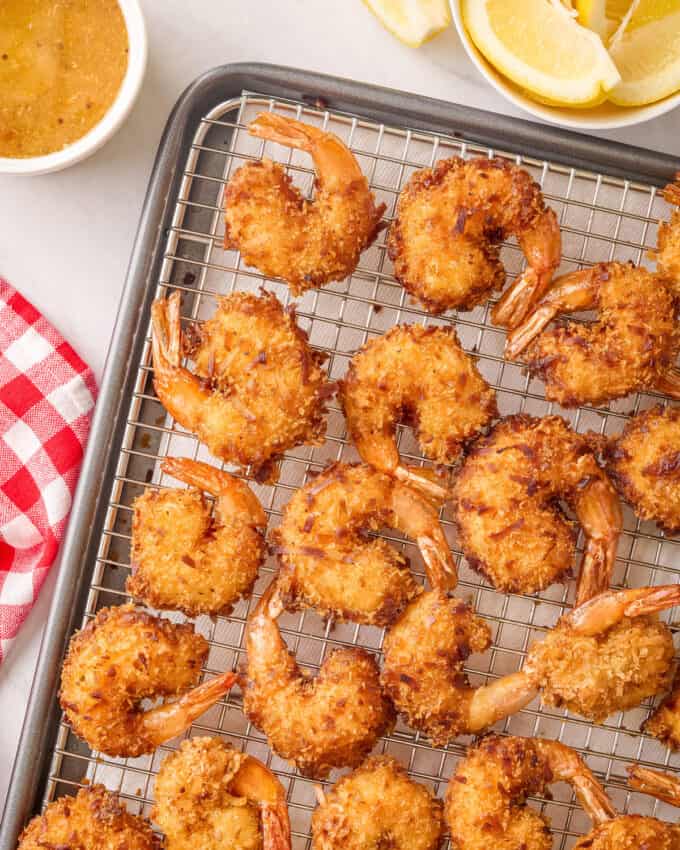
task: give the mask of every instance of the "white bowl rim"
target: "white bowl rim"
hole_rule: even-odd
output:
[[[123,14],[128,34],[129,49],[127,70],[119,91],[111,106],[102,118],[87,134],[61,150],[43,156],[23,158],[0,157],[0,174],[17,175],[39,175],[61,170],[81,161],[95,152],[114,135],[127,117],[139,93],[146,68],[148,52],[148,41],[144,18],[139,0],[117,0]]]
[[[450,0],[452,14],[458,34],[469,58],[487,82],[506,99],[524,111],[547,122],[578,130],[601,130],[616,129],[644,123],[670,111],[680,105],[680,92],[669,96],[658,102],[638,107],[622,108],[620,115],[595,117],[589,114],[588,109],[583,111],[562,109],[541,104],[523,96],[490,71],[471,39],[462,19],[461,0]]]

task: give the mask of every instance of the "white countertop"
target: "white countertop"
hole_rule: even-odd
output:
[[[157,144],[168,114],[178,95],[195,76],[217,64],[249,60],[292,65],[424,94],[493,111],[519,115],[488,86],[469,63],[453,29],[416,51],[399,44],[377,23],[360,0],[194,0],[143,0],[150,36],[150,62],[142,93],[131,117],[118,136],[87,162],[60,174],[35,178],[0,178],[0,272],[29,298],[61,331],[101,376],[137,222]],[[55,576],[56,566],[6,662],[0,669],[0,811],[3,805]],[[610,138],[680,155],[680,108],[673,113],[639,127],[609,134]]]

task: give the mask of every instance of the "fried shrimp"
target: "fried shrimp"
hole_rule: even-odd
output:
[[[680,672],[678,672],[670,692],[661,703],[644,725],[643,730],[648,734],[657,738],[668,747],[674,750],[680,750]]]
[[[525,321],[509,333],[505,356],[515,360],[523,351],[530,372],[546,382],[545,397],[566,407],[607,402],[637,391],[656,390],[680,399],[680,372],[673,367],[680,345],[676,315],[677,303],[671,280],[630,264],[608,262],[560,277]],[[562,313],[592,309],[599,313],[598,320],[592,323],[570,322],[545,330],[550,322]]]
[[[275,296],[264,292],[259,296],[238,292],[222,298],[217,311],[200,329],[182,338],[180,322],[180,292],[175,292],[166,300],[158,300],[152,305],[154,385],[160,401],[177,422],[198,436],[215,456],[243,467],[250,465],[261,475],[268,471],[282,452],[300,444],[320,445],[325,434],[324,401],[334,390],[321,366],[324,356],[311,350],[305,333],[297,326],[293,311],[286,311]],[[182,346],[195,362],[195,374],[181,366]]]
[[[663,529],[671,534],[680,533],[680,409],[657,406],[636,415],[626,425],[622,434],[607,443],[604,453],[604,457],[610,477],[623,497],[633,508],[637,516],[644,520],[653,520]]]
[[[527,795],[545,795],[549,785],[563,781],[570,784],[582,805],[597,824],[616,816],[612,804],[593,774],[575,751],[556,741],[511,737],[488,736],[469,750],[449,782],[445,804],[445,815],[449,826],[453,850],[551,850],[553,843],[548,820],[540,813],[524,805]]]
[[[502,592],[532,593],[546,588],[569,572],[575,553],[575,530],[560,509],[558,499],[567,502],[575,512],[586,537],[585,551],[580,571],[577,598],[579,603],[608,588],[615,561],[622,519],[618,497],[606,474],[600,468],[586,438],[576,433],[558,416],[536,418],[521,414],[508,417],[497,424],[488,436],[477,441],[466,457],[454,486],[454,513],[459,531],[459,541],[469,563]]]
[[[676,291],[680,291],[680,172],[677,173],[675,182],[668,185],[664,191],[664,197],[668,202],[676,207],[672,212],[670,221],[661,224],[658,235],[658,246],[655,255],[659,270],[675,282]]]
[[[324,616],[368,624],[385,625],[391,623],[408,602],[421,591],[409,570],[407,558],[382,539],[366,539],[365,533],[388,525],[416,540],[431,580],[443,586],[456,585],[455,563],[435,510],[423,497],[391,476],[377,471],[368,466],[337,463],[332,465],[294,494],[284,509],[282,521],[274,533],[280,566],[280,593],[286,607],[302,608],[313,607]]]
[[[505,272],[499,258],[499,243],[511,235],[517,237],[528,264],[527,270],[510,288],[494,310],[494,321],[505,326],[511,318],[518,323],[548,286],[561,258],[560,231],[554,211],[545,206],[540,188],[526,171],[501,158],[464,160],[456,157],[437,162],[435,167],[420,170],[412,176],[399,197],[396,218],[389,231],[388,252],[394,264],[396,279],[430,312],[439,313],[452,308],[469,309],[483,302],[504,284]]]
[[[574,850],[648,850],[680,850],[680,825],[663,822],[652,817],[636,815],[624,815],[601,823],[587,836],[579,840],[574,846]],[[632,766],[629,770],[631,787],[643,793],[648,793],[674,805],[680,805],[680,786],[676,778],[637,766]]]
[[[155,783],[155,806],[151,816],[165,834],[167,850],[291,850],[291,839],[285,789],[271,771],[256,758],[236,750],[229,744],[217,738],[199,737],[183,741],[179,749],[163,761]]]
[[[187,616],[228,614],[239,597],[249,595],[265,556],[264,530],[267,520],[264,510],[250,488],[242,481],[210,465],[184,458],[168,458],[162,464],[163,471],[199,489],[148,491],[135,500],[132,539],[132,573],[125,586],[129,593],[155,608],[182,610]],[[201,490],[205,490],[217,497],[216,516],[212,517]]]
[[[208,652],[208,642],[188,624],[179,625],[150,615],[130,605],[101,609],[95,618],[71,639],[62,670],[60,702],[73,731],[93,748],[112,756],[138,756],[150,752],[186,729],[225,694],[236,680],[236,674],[226,673],[195,687]],[[181,698],[144,712],[141,707],[143,700],[176,696]]]
[[[319,805],[312,817],[312,850],[379,850],[383,848],[393,850],[436,850],[440,846],[443,826],[442,804],[425,786],[410,779],[404,767],[391,756],[376,756],[369,758],[352,773],[341,778],[326,795],[319,790]]]
[[[276,621],[283,609],[276,585],[272,583],[249,618],[246,636],[247,662],[241,678],[245,715],[267,736],[271,748],[280,756],[295,765],[303,775],[324,779],[333,767],[356,767],[370,751],[379,737],[391,730],[394,722],[394,708],[381,691],[377,664],[372,655],[360,648],[339,648],[328,654],[316,676],[301,671],[283,639]]]
[[[284,278],[295,296],[329,282],[346,278],[356,268],[361,252],[372,244],[378,233],[385,205],[377,203],[355,157],[338,137],[313,126],[277,114],[262,113],[248,127],[251,135],[310,153],[316,172],[316,191],[313,201],[306,200],[296,188],[282,166],[267,159],[246,163],[230,179],[225,192],[225,249],[239,249],[246,264],[257,267],[264,275]]]
[[[438,463],[453,463],[458,457],[465,442],[475,436],[498,415],[494,393],[479,373],[473,359],[462,350],[453,327],[423,327],[419,325],[400,325],[368,343],[354,355],[340,391],[349,431],[363,460],[382,471],[395,474],[403,481],[410,483],[441,496],[441,487],[423,476],[419,469],[402,466],[395,438],[396,424],[401,421],[414,423],[423,455]]]
[[[384,689],[408,724],[426,735],[435,746],[444,746],[460,735],[479,733],[498,721],[520,710],[536,696],[538,689],[535,679],[522,672],[507,675],[487,685],[476,688],[471,687],[462,666],[471,653],[484,652],[492,643],[489,628],[462,600],[449,597],[438,589],[423,594],[409,605],[385,637],[382,682]]]
[[[147,821],[128,812],[115,795],[99,784],[80,789],[75,797],[64,796],[48,804],[43,813],[33,818],[19,837],[18,850],[44,850],[48,848],[68,848],[72,850],[160,850],[162,843],[159,837],[155,835]]]
[[[595,722],[600,722],[616,711],[623,711],[637,706],[645,699],[668,689],[672,672],[674,650],[672,637],[669,627],[659,620],[655,613],[680,604],[680,584],[605,592],[563,616],[546,637],[531,646],[523,669],[525,673],[537,680],[542,692],[543,704],[564,708]]]

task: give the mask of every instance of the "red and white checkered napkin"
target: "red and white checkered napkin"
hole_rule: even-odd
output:
[[[55,558],[65,529],[93,410],[96,387],[92,371],[35,308],[0,277],[0,664],[35,601],[41,586]]]

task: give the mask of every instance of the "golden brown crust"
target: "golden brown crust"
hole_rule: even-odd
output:
[[[370,341],[354,355],[340,391],[349,431],[363,459],[386,472],[392,472],[400,460],[394,439],[397,422],[407,422],[414,425],[423,455],[438,463],[453,463],[458,457],[464,443],[476,435],[498,414],[494,392],[480,374],[473,359],[462,350],[453,327],[424,327],[420,325],[401,325]]]
[[[337,463],[330,466],[295,493],[284,509],[282,521],[271,537],[276,544],[280,570],[279,584],[286,607],[301,608],[312,607],[324,617],[382,625],[392,623],[408,601],[419,593],[420,589],[410,572],[408,558],[380,538],[366,539],[366,532],[375,532],[385,526],[396,527],[397,521],[390,506],[390,497],[394,488],[402,486],[394,478],[361,464],[353,465]]]
[[[365,177],[354,180],[342,191],[325,190],[322,180],[317,180],[315,196],[312,202],[305,199],[280,164],[265,160],[247,163],[238,169],[230,179],[225,192],[225,247],[239,250],[246,264],[257,267],[266,276],[284,278],[295,296],[334,280],[341,280],[351,274],[357,266],[361,252],[371,245],[379,231],[385,204],[377,205]]]
[[[63,847],[72,850],[160,850],[162,843],[161,837],[155,835],[147,821],[128,812],[115,795],[102,785],[94,785],[79,790],[75,797],[62,797],[49,804],[43,813],[32,819],[20,836],[18,850],[58,850]]]
[[[436,850],[440,846],[443,826],[442,805],[425,786],[410,779],[404,767],[391,756],[375,756],[369,758],[352,773],[341,778],[325,796],[325,801],[315,811],[312,817],[312,850],[378,850],[383,847],[392,850]]]
[[[637,707],[645,699],[668,689],[672,670],[674,650],[671,632],[654,614],[631,619],[627,618],[600,635],[590,636],[575,633],[565,617],[548,634],[530,648],[525,669],[532,669],[539,679],[544,704],[565,708],[595,722],[600,722],[616,711]]]
[[[670,535],[680,532],[680,408],[664,408],[659,405],[638,414],[627,422],[621,435],[609,442],[605,449],[604,458],[610,475],[622,496],[633,508],[637,516],[644,520],[653,520]]]
[[[654,818],[637,815],[625,815],[600,825],[586,836],[578,840],[573,850],[680,850],[680,826],[665,823]]]
[[[60,703],[74,732],[92,747],[113,756],[136,756],[155,750],[156,744],[147,737],[142,726],[140,704],[146,698],[169,697],[181,694],[197,683],[208,652],[208,642],[188,624],[175,624],[136,609],[132,604],[103,609],[71,639],[62,670],[60,696]]]
[[[550,850],[553,845],[547,818],[525,805],[526,796],[534,794],[544,795],[553,778],[553,773],[536,740],[523,738],[502,738],[492,735],[481,740],[459,764],[449,783],[445,803],[445,814],[450,830],[453,850],[540,850]]]
[[[599,319],[593,323],[569,322],[545,330],[527,349],[525,358],[531,374],[545,381],[545,397],[566,407],[602,403],[639,391],[653,389],[672,367],[678,352],[679,340],[676,316],[677,307],[671,282],[666,278],[629,264],[612,262],[595,265],[588,274],[596,289],[595,308]]]
[[[657,738],[674,751],[680,749],[680,672],[676,677],[671,691],[643,726],[643,730],[648,734]]]
[[[471,653],[485,651],[491,644],[490,628],[464,602],[441,593],[427,592],[411,603],[385,637],[384,646],[384,665],[381,682],[397,709],[411,727],[421,731],[437,746],[444,746],[460,735],[469,733],[469,707],[474,692],[462,667]]]
[[[326,428],[325,403],[334,390],[321,366],[326,355],[311,350],[306,333],[296,323],[294,309],[285,309],[274,294],[263,291],[259,296],[238,291],[221,299],[217,310],[201,327],[183,336],[184,349],[194,360],[196,374],[211,393],[194,421],[179,420],[204,442],[214,455],[244,467],[251,465],[257,477],[265,478],[281,453],[300,444],[319,445],[323,440]],[[156,381],[157,392],[163,402],[163,387]]]
[[[390,229],[387,244],[390,258],[394,261],[395,276],[408,292],[434,314],[453,308],[470,309],[486,300],[493,292],[502,288],[506,275],[499,258],[499,244],[511,234],[518,235],[530,230],[546,211],[540,188],[526,171],[501,158],[464,160],[454,157],[439,161],[434,167],[417,171],[405,186],[399,198],[396,217]]]
[[[164,760],[156,778],[154,791],[155,805],[152,816],[165,835],[167,850],[262,850],[262,834],[259,811],[255,803],[237,794],[233,787],[234,778],[249,757],[237,751],[221,739],[202,737],[183,741],[179,749]]]
[[[254,522],[240,516],[220,515],[214,518],[202,493],[198,489],[180,490],[148,491],[134,501],[131,559],[132,573],[126,584],[127,592],[153,608],[180,610],[188,616],[228,614],[237,600],[250,594],[265,556],[264,537]]]
[[[560,509],[558,500],[564,500],[574,506],[588,484],[606,478],[599,468],[586,438],[574,432],[562,418],[557,416],[538,418],[519,413],[506,418],[493,427],[489,435],[476,441],[469,450],[454,485],[453,493],[455,518],[459,529],[459,541],[469,564],[501,591],[531,593],[545,588],[569,574],[575,554],[575,528]]]

